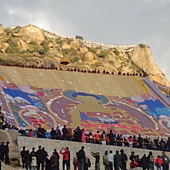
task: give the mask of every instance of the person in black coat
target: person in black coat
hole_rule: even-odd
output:
[[[134,151],[132,151],[130,157],[129,158],[132,162],[135,158],[135,157],[134,153],[135,155]]]
[[[1,170],[1,162],[2,158],[1,151],[0,153],[0,170]]]
[[[140,165],[143,169],[144,170],[149,169],[149,162],[147,156],[146,158],[146,154],[145,153],[141,159],[141,165]]]
[[[42,151],[43,155],[43,160],[45,161],[48,155],[47,150],[46,152],[44,146],[42,149],[43,153]]]
[[[127,155],[125,154],[123,149],[120,150],[121,156],[121,158],[122,170],[126,170],[127,164],[126,166],[127,163],[127,159],[128,161]]]
[[[59,129],[59,125],[56,129],[56,139],[62,140],[61,139],[61,130]]]
[[[44,134],[43,129],[40,125],[37,130],[37,138],[43,138],[43,132]]]
[[[167,143],[168,151],[170,151],[170,137],[168,137]]]
[[[82,131],[78,126],[77,129],[77,138],[78,142],[81,142],[82,138]]]
[[[137,162],[139,167],[141,167],[141,160],[139,156],[140,155],[136,155],[136,162]]]
[[[36,154],[35,149],[33,146],[31,153],[30,152],[31,156]]]
[[[1,156],[1,161],[4,161],[5,153],[6,149],[5,148],[4,142],[1,142],[0,148]]]
[[[77,127],[74,131],[73,129],[74,134],[73,139],[74,141],[78,142],[78,131]]]
[[[46,163],[45,170],[51,170],[50,158],[49,160],[48,156],[45,161]]]
[[[139,147],[138,145],[139,148],[143,148],[143,139],[139,133],[138,141]]]
[[[121,162],[122,158],[121,157],[121,153],[120,155],[118,150],[117,150],[115,155],[114,156],[114,169],[117,170],[123,169],[122,168],[122,163]]]
[[[65,124],[62,130],[63,136],[63,140],[68,140],[68,128],[67,130],[66,126]]]
[[[100,170],[100,153],[99,152],[93,153],[95,152],[91,152],[92,155],[95,159],[95,170]]]
[[[9,165],[9,141],[7,141],[5,147],[5,164]]]
[[[44,169],[44,154],[42,149],[40,145],[39,148],[36,152],[37,164],[37,170],[40,170],[40,164],[42,168],[42,170]]]
[[[56,139],[56,134],[57,136],[56,131],[56,129],[55,131],[53,127],[50,133],[51,137],[51,139]]]
[[[59,161],[60,157],[57,151],[57,148],[56,150],[55,148],[53,153],[57,156],[58,162],[57,166],[59,170]]]
[[[27,150],[25,156],[25,162],[26,170],[31,170],[31,155],[29,154],[29,150]]]
[[[22,163],[22,167],[24,170],[25,166],[25,158],[26,152],[25,147],[24,145],[23,149],[20,154],[21,154]]]

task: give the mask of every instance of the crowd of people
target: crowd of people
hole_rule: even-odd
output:
[[[81,147],[81,148],[75,155],[71,161],[70,151],[68,147],[62,148],[61,149],[58,154],[57,149],[54,149],[54,150],[51,156],[49,158],[49,155],[45,149],[44,147],[39,146],[37,151],[36,149],[36,152],[34,146],[31,151],[27,150],[26,150],[25,146],[24,146],[21,152],[22,166],[23,169],[30,170],[59,170],[60,168],[60,156],[62,156],[62,169],[65,170],[70,170],[73,164],[74,170],[78,169],[79,170],[88,170],[88,166],[89,168],[91,165],[90,159],[86,157],[85,151],[84,150],[84,146]]]
[[[123,135],[119,134],[113,134],[112,129],[108,134],[104,131],[100,133],[99,131],[93,134],[92,132],[87,133],[82,129],[78,127],[73,130],[64,125],[62,128],[58,127],[56,129],[52,128],[48,135],[45,129],[40,126],[36,131],[30,129],[28,134],[26,134],[25,130],[19,131],[23,136],[28,135],[29,137],[46,138],[62,140],[67,140],[71,141],[91,143],[105,145],[111,145],[128,147],[133,148],[153,149],[162,151],[162,155],[158,155],[156,159],[150,150],[148,155],[145,154],[141,157],[137,155],[132,151],[129,159],[131,164],[127,166],[128,158],[126,154],[123,149],[122,149],[114,154],[112,150],[106,151],[102,157],[103,165],[106,170],[121,170],[131,169],[137,167],[142,167],[143,169],[154,170],[154,166],[156,166],[158,170],[168,170],[170,161],[165,151],[169,151],[170,145],[170,138],[166,141],[162,139],[156,138],[153,140],[147,137],[143,138],[139,134],[137,138],[134,134],[134,136],[123,137]],[[83,146],[79,151],[75,153],[75,156],[71,159],[69,147],[61,148],[58,154],[56,148],[50,157],[44,147],[39,146],[38,150],[36,152],[34,146],[31,151],[27,150],[24,146],[21,152],[22,163],[22,167],[28,170],[59,170],[59,161],[62,155],[62,164],[63,170],[70,170],[72,165],[75,170],[88,170],[89,167],[91,167],[91,160],[87,156]],[[2,160],[3,161],[9,165],[9,141],[5,145],[3,141],[0,146],[0,164]],[[95,160],[95,170],[100,170],[101,163],[101,159],[100,152],[91,152],[91,154]]]
[[[154,170],[155,165],[157,169],[158,170],[169,170],[169,165],[170,161],[168,156],[167,156],[165,151],[162,152],[162,155],[158,155],[156,159],[151,151],[150,151],[148,155],[144,154],[141,158],[139,155],[135,155],[135,153],[133,150],[131,153],[130,158],[129,156],[130,163],[129,167],[127,167],[127,163],[128,159],[127,155],[125,154],[123,149],[121,149],[120,152],[117,150],[115,155],[114,156],[111,149],[108,153],[108,151],[106,151],[104,156],[103,157],[103,163],[105,167],[105,170],[113,170],[113,166],[114,168],[114,170],[125,170],[130,168],[131,169],[138,167],[140,167],[144,170]],[[94,170],[100,170],[98,169],[100,168],[96,169]]]
[[[72,130],[73,129],[67,128],[64,124],[63,128],[57,127],[56,129],[52,128],[50,132],[47,133],[45,129],[40,126],[39,127],[36,131],[30,129],[28,133],[26,134],[24,130],[21,130],[18,132],[25,136],[26,135],[30,137],[45,138],[55,139],[60,140],[66,140],[80,142],[92,143],[106,145],[110,145],[127,147],[134,148],[140,148],[154,150],[166,151],[170,151],[170,137],[166,138],[168,139],[158,137],[152,138],[147,136],[143,137],[139,134],[138,136],[134,135],[124,136],[121,134],[114,134],[112,130],[110,130],[109,133],[104,132],[106,131],[101,132],[97,131],[96,133],[89,132],[85,132],[85,130],[78,127],[77,128]]]
[[[1,105],[0,107],[0,129],[2,129],[5,121],[5,119],[4,115],[1,111]]]
[[[13,129],[18,130],[18,129],[15,125],[11,125],[10,121],[7,119],[2,111],[2,106],[0,106],[0,129],[4,130],[7,129]]]
[[[68,147],[62,148],[59,152],[59,154],[55,148],[50,158],[47,152],[43,147],[39,146],[37,151],[35,151],[35,148],[32,148],[32,151],[26,150],[24,146],[21,152],[22,164],[22,168],[28,170],[59,170],[60,168],[60,156],[62,156],[62,170],[68,170],[72,169],[77,170],[87,170],[92,166],[91,161],[87,156],[87,154],[85,150],[83,145],[80,150],[76,152],[73,158],[72,159],[70,155],[70,151]],[[103,168],[106,170],[125,170],[130,168],[131,169],[138,167],[140,167],[144,170],[154,170],[154,169],[156,165],[157,170],[169,170],[169,165],[170,161],[168,156],[167,156],[165,151],[162,152],[162,155],[159,155],[155,158],[152,152],[150,151],[147,156],[145,153],[141,158],[139,155],[135,155],[135,151],[132,151],[130,157],[128,158],[126,154],[122,148],[119,152],[117,149],[115,153],[114,154],[112,150],[108,151],[105,151],[101,158],[100,153],[101,152],[91,152],[91,154],[94,158],[95,165],[94,163],[94,165],[91,169],[99,170]],[[131,162],[128,166],[127,164],[128,160]],[[101,167],[102,163],[104,165]]]
[[[75,170],[88,170],[88,168],[92,166],[91,164],[91,160],[88,158],[84,148],[84,146],[82,146],[80,150],[76,152],[74,157],[71,160],[70,151],[68,147],[62,148],[59,152],[59,154],[55,148],[50,158],[44,147],[39,146],[37,151],[34,147],[33,147],[31,151],[27,150],[24,146],[21,152],[22,168],[28,170],[58,170],[60,169],[59,162],[61,155],[62,157],[62,169],[65,170],[70,170],[72,165],[74,169]],[[105,151],[104,155],[102,157],[103,165],[105,170],[118,170],[125,170],[130,168],[131,169],[138,167],[142,167],[143,170],[154,170],[154,166],[156,166],[158,170],[169,170],[169,165],[170,161],[168,156],[167,156],[165,151],[162,152],[162,155],[158,155],[155,159],[152,152],[150,151],[148,155],[144,154],[141,158],[139,155],[135,155],[135,151],[132,151],[130,157],[128,158],[126,154],[122,148],[119,152],[117,149],[115,154],[114,155],[112,150],[108,151]],[[0,146],[0,170],[1,170],[1,161],[5,161],[5,164],[9,165],[9,142],[4,143],[3,141]],[[95,165],[93,168],[96,170],[100,170],[101,168],[101,159],[100,152],[91,152],[91,155],[94,157],[95,161]],[[130,160],[130,165],[127,165],[128,159]]]

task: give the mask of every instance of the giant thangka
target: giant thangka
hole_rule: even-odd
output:
[[[1,90],[0,97],[3,112],[11,124],[28,129],[37,127],[41,125],[47,130],[49,130],[53,127],[62,126],[66,124],[68,128],[75,128],[78,126],[87,132],[91,131],[96,132],[96,130],[109,132],[112,129],[114,133],[121,134],[140,134],[150,136],[167,136],[170,131],[170,102],[168,98],[161,93],[155,84],[150,81],[147,77],[112,75],[102,75],[86,73],[62,71],[56,70],[33,69],[29,68],[5,67],[2,66],[0,86]],[[11,76],[10,71],[13,72]]]

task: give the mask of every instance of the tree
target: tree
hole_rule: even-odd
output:
[[[113,51],[116,56],[119,56],[120,52],[116,49],[118,48],[114,48],[114,51]]]
[[[106,51],[100,51],[100,53],[96,55],[100,58],[105,58],[108,54],[108,52]]]
[[[82,36],[78,35],[77,34],[75,38],[80,40],[84,40],[84,38]]]
[[[12,34],[12,29],[10,28],[6,28],[5,32],[6,32],[7,35]]]

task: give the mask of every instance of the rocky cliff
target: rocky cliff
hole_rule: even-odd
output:
[[[67,37],[63,37],[53,33],[49,32],[38,27],[33,25],[29,25],[22,27],[18,26],[11,28],[3,28],[1,24],[0,29],[0,64],[8,64],[12,65],[16,64],[26,66],[49,67],[57,67],[62,64],[67,64],[67,66],[74,66],[76,62],[76,67],[83,69],[89,70],[94,69],[107,71],[121,74],[126,73],[132,74],[141,73],[147,74],[151,80],[154,80],[166,86],[170,87],[170,83],[157,65],[153,59],[149,46],[142,44],[137,45],[133,46],[123,46],[105,45],[84,40],[82,36],[76,36],[75,39]]]

